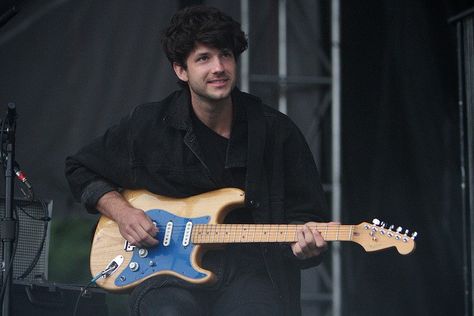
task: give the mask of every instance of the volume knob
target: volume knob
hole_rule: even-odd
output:
[[[138,255],[142,258],[143,258],[147,256],[148,254],[148,250],[143,248],[141,248],[140,250],[139,248]]]
[[[130,262],[129,267],[131,271],[135,272],[139,270],[139,264],[136,262]]]

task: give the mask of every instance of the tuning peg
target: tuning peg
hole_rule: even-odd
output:
[[[380,220],[375,218],[372,220],[372,223],[375,225],[379,225],[380,224]]]
[[[403,230],[402,227],[398,226],[396,230],[397,233],[399,233]]]
[[[407,236],[409,232],[408,228],[407,230],[406,228],[404,235]]]
[[[411,238],[414,240],[417,236],[418,235],[417,232],[413,232],[415,233],[412,233]]]
[[[391,225],[389,228],[389,230],[392,230],[393,232],[394,226],[395,225]]]

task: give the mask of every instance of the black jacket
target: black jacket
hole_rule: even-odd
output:
[[[217,189],[222,186],[212,176],[204,162],[193,128],[190,115],[191,110],[189,92],[181,90],[173,93],[161,102],[140,105],[117,125],[109,129],[105,134],[66,160],[66,175],[75,198],[83,202],[90,212],[94,212],[97,201],[103,194],[118,188],[145,189],[157,194],[174,197],[184,197]],[[226,158],[226,168],[243,167],[247,170],[245,183],[246,203],[251,209],[255,223],[301,223],[319,220],[325,206],[319,175],[311,153],[303,136],[294,123],[286,116],[262,103],[258,98],[234,89],[232,96],[236,110]],[[300,260],[293,256],[289,246],[263,248],[267,269],[273,282],[279,289],[287,315],[300,315],[300,268],[307,268],[319,263],[320,259]]]

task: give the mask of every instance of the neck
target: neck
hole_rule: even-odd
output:
[[[230,138],[233,114],[233,106],[232,101],[230,97],[225,99],[212,102],[207,101],[203,102],[198,98],[192,96],[192,107],[197,118],[204,124],[218,134],[226,138]]]
[[[297,232],[304,225],[288,224],[216,224],[212,225],[206,224],[198,224],[193,228],[192,240],[194,244],[236,243],[252,243],[261,242],[290,243],[298,241]],[[346,225],[323,223],[315,223],[310,227],[318,230],[326,241],[348,241],[352,240],[354,232],[354,225]]]

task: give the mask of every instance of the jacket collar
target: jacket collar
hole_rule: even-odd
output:
[[[231,95],[234,107],[234,115],[232,131],[226,156],[226,168],[241,167],[245,167],[247,163],[249,135],[247,117],[248,119],[248,112],[250,107],[257,107],[261,102],[259,98],[242,92],[235,87]],[[170,106],[164,120],[168,125],[177,129],[186,131],[185,138],[194,138],[195,136],[193,131],[191,113],[191,97],[188,89],[183,89],[173,93],[170,97]],[[195,148],[197,154],[200,152],[200,148]]]
[[[178,129],[185,130],[189,128],[192,124],[191,115],[191,97],[188,89],[183,89],[174,92],[171,96],[171,105],[165,117],[165,120],[169,125]],[[247,112],[246,108],[249,106],[249,102],[262,102],[258,98],[242,92],[235,87],[231,95],[233,101],[235,114],[234,119],[234,123],[240,121],[247,121]]]
[[[192,124],[190,112],[191,110],[191,100],[189,91],[186,89],[182,89],[177,91],[176,91],[170,96],[171,100],[169,103],[169,108],[164,120],[168,125],[181,130],[186,130],[190,128]]]

